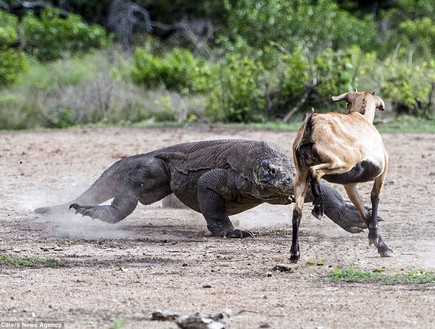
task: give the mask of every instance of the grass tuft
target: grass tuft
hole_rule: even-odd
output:
[[[352,283],[356,282],[363,283],[371,282],[390,285],[397,284],[416,284],[435,283],[435,274],[429,273],[419,270],[413,270],[406,273],[399,273],[394,275],[384,274],[382,270],[362,271],[354,267],[347,268],[334,268],[327,276],[327,280],[334,282],[345,282]]]
[[[11,265],[19,267],[61,267],[66,265],[65,262],[54,258],[47,258],[35,256],[13,256],[2,254],[0,254],[0,264],[5,265]]]

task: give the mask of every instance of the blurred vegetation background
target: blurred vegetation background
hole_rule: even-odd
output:
[[[330,101],[331,96],[352,90],[373,91],[387,101],[387,113],[376,120],[387,121],[405,116],[418,126],[430,121],[433,128],[435,85],[435,4],[433,0],[338,1],[326,0],[208,0],[201,1],[181,0],[140,0],[134,1],[112,0],[92,1],[76,0],[40,1],[0,0],[0,129],[22,129],[40,127],[65,127],[90,123],[129,124],[159,122],[190,123],[273,123],[277,126],[298,124],[305,112],[338,110]]]

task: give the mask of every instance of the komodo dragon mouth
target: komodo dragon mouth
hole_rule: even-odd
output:
[[[292,203],[295,201],[293,193],[292,195],[280,195],[276,194],[278,195],[272,195],[264,197],[263,195],[261,198],[262,200],[266,201],[266,202],[275,200],[280,201],[285,200],[289,202],[287,203]]]
[[[280,164],[275,163],[278,161],[272,161],[268,159],[264,159],[259,167],[257,175],[258,187],[258,197],[264,200],[276,199],[278,198],[282,200],[288,197],[293,194],[293,183],[294,171],[290,168],[279,163]]]

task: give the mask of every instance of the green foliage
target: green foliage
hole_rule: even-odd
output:
[[[2,10],[0,10],[0,47],[4,47],[12,44],[16,41],[17,37],[17,32],[18,20],[16,16],[9,14]]]
[[[415,60],[409,59],[408,61],[400,60],[394,55],[381,61],[372,54],[366,54],[360,58],[357,80],[361,90],[375,91],[386,100],[390,102],[393,112],[398,115],[405,114],[428,118],[434,117],[435,109],[435,61]]]
[[[259,61],[236,54],[230,54],[219,63],[219,81],[217,86],[209,98],[208,107],[208,113],[214,116],[214,120],[220,119],[226,122],[257,122],[261,121],[261,111],[265,105],[265,99],[260,88],[260,82],[264,69]]]
[[[424,17],[422,18],[418,18],[414,20],[406,20],[400,23],[399,27],[399,31],[402,36],[406,37],[408,41],[414,45],[416,49],[423,53],[427,53],[428,57],[431,54],[435,53],[435,21],[428,17]]]
[[[277,83],[282,84],[282,98],[277,101],[277,106],[284,109],[277,111],[279,112],[295,104],[304,92],[305,92],[306,86],[313,84],[315,77],[311,76],[309,59],[305,55],[300,47],[293,52],[280,55],[277,71],[278,77],[283,80]],[[278,85],[275,89],[280,87]]]
[[[313,262],[314,261],[308,261],[306,262],[306,266],[323,266],[327,263],[326,259],[322,258],[324,259],[321,259],[317,261]]]
[[[133,81],[152,88],[157,88],[163,85],[170,90],[175,90],[185,94],[203,92],[208,91],[211,87],[210,83],[212,82],[215,71],[214,66],[201,58],[194,56],[190,51],[176,48],[162,56],[153,54],[142,48],[137,48],[134,54],[133,67],[131,74]]]
[[[88,25],[82,21],[81,17],[70,13],[66,19],[61,17],[58,10],[51,8],[46,8],[41,13],[40,19],[30,12],[24,17],[21,24],[23,44],[24,49],[40,60],[46,61],[61,58],[70,55],[71,53],[84,52],[97,48],[102,48],[108,45],[110,41],[104,29],[97,25]]]
[[[353,267],[343,269],[339,268],[333,269],[327,276],[328,279],[334,282],[374,282],[384,284],[422,284],[435,282],[435,275],[419,270],[413,270],[406,273],[401,273],[394,275],[390,275],[384,274],[382,270],[374,270],[371,272],[361,271]]]
[[[150,118],[149,108],[156,108],[147,97],[147,92],[133,84],[121,81],[111,76],[112,69],[118,64],[120,55],[114,51],[109,54],[105,50],[82,56],[58,60],[53,62],[43,63],[34,62],[28,71],[21,74],[16,84],[6,89],[0,89],[0,129],[22,129],[36,127],[50,127],[61,128],[75,125],[102,122],[106,123],[133,122],[141,121]]]
[[[0,85],[4,85],[12,83],[16,81],[20,72],[28,68],[28,62],[26,57],[24,53],[20,51],[12,49],[0,49]]]
[[[354,83],[355,70],[352,63],[352,56],[347,52],[328,49],[319,53],[317,57],[308,57],[300,48],[290,53],[279,47],[268,47],[262,51],[249,47],[240,37],[235,44],[226,43],[229,52],[220,60],[215,63],[207,62],[186,50],[175,49],[162,55],[154,55],[151,50],[137,47],[133,59],[132,80],[149,88],[165,88],[185,94],[201,93],[207,96],[207,113],[212,121],[219,121],[240,123],[259,122],[272,119],[297,104],[308,87],[319,84],[314,97],[306,104],[320,106],[329,101],[329,95],[342,93],[344,89],[349,91]]]
[[[235,2],[226,0],[225,5],[228,18],[228,32],[231,37],[239,36],[247,40],[251,46],[259,48],[263,47],[271,42],[277,43],[290,50],[300,46],[314,53],[326,48],[331,48],[335,50],[341,47],[347,47],[354,44],[359,44],[362,48],[367,49],[375,42],[375,23],[368,18],[359,19],[340,9],[334,1],[328,0],[313,1],[305,0],[288,1],[284,0],[243,0]]]
[[[381,93],[385,98],[394,100],[392,104],[396,113],[400,113],[413,114],[419,116],[429,117],[434,108],[432,97],[435,97],[435,61],[431,66],[428,62],[423,62],[419,64],[409,64],[405,62],[395,62],[388,59],[384,61],[385,79],[381,87]]]
[[[330,101],[330,96],[354,89],[374,91],[383,98],[396,115],[411,115],[421,118],[433,118],[435,111],[435,63],[433,59],[435,48],[435,8],[432,0],[399,0],[373,7],[371,3],[363,5],[364,9],[353,7],[356,1],[308,0],[239,0],[204,1],[199,4],[185,0],[177,1],[177,6],[168,6],[169,0],[158,2],[147,0],[132,1],[150,12],[152,20],[185,27],[195,19],[211,20],[214,24],[213,40],[202,40],[197,36],[191,38],[192,49],[209,57],[205,59],[186,49],[171,48],[173,37],[157,37],[164,31],[157,26],[155,39],[143,34],[136,39],[144,42],[133,54],[125,52],[121,60],[109,52],[104,55],[77,57],[91,49],[104,47],[110,41],[102,27],[87,24],[72,11],[81,14],[92,22],[104,22],[109,14],[108,6],[81,0],[72,0],[67,3],[49,2],[71,12],[64,19],[56,9],[19,10],[21,21],[12,15],[0,10],[0,85],[10,84],[0,92],[0,128],[25,128],[33,126],[62,127],[73,125],[100,122],[105,123],[172,120],[179,122],[204,121],[242,123],[276,122],[285,118],[285,122],[297,121],[306,111],[336,111],[338,107]],[[23,50],[44,62],[32,61],[28,72],[23,72],[29,65]],[[424,124],[414,119],[413,130]],[[191,31],[178,30],[177,35],[188,34],[195,29]],[[428,132],[433,125],[425,124]],[[386,110],[384,116],[393,114]],[[183,24],[177,25],[184,18]]]
[[[28,67],[28,62],[24,52],[8,47],[11,45],[17,40],[17,33],[18,19],[14,16],[0,10],[0,85],[6,85],[15,82],[19,73]]]
[[[30,89],[37,89],[37,90],[54,92],[66,87],[67,86],[83,84],[87,82],[101,70],[99,69],[106,69],[105,63],[108,59],[100,53],[91,53],[86,55],[80,56],[69,57],[65,59],[60,59],[48,62],[33,62],[32,64],[26,72],[18,77],[18,84],[22,87]]]
[[[391,50],[396,47],[400,47],[403,55],[407,56],[410,51],[416,52],[419,57],[423,57],[427,60],[431,59],[435,50],[435,7],[432,0],[421,0],[417,1],[409,0],[397,0],[392,8],[383,12],[383,16],[390,28],[384,34],[380,56],[383,58],[390,56]]]
[[[351,54],[345,50],[335,52],[331,49],[327,49],[321,52],[318,57],[315,58],[313,65],[313,74],[320,82],[318,92],[321,99],[326,99],[329,101],[329,96],[340,94],[346,91],[355,90],[354,78],[356,73],[352,61]]]

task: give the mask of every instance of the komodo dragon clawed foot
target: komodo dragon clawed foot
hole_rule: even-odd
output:
[[[394,257],[395,255],[394,251],[387,246],[381,236],[379,236],[379,238],[376,244],[374,245],[376,246],[381,257]]]
[[[237,229],[233,229],[235,230],[231,230],[224,233],[223,237],[226,238],[239,238],[254,237],[253,233],[249,231],[245,231]]]
[[[100,206],[82,206],[76,203],[69,205],[69,209],[75,209],[75,214],[81,214],[81,215],[90,217],[93,219],[97,219],[110,223],[115,223],[120,221],[121,220],[115,217],[117,216],[113,216],[110,206],[106,205]]]

